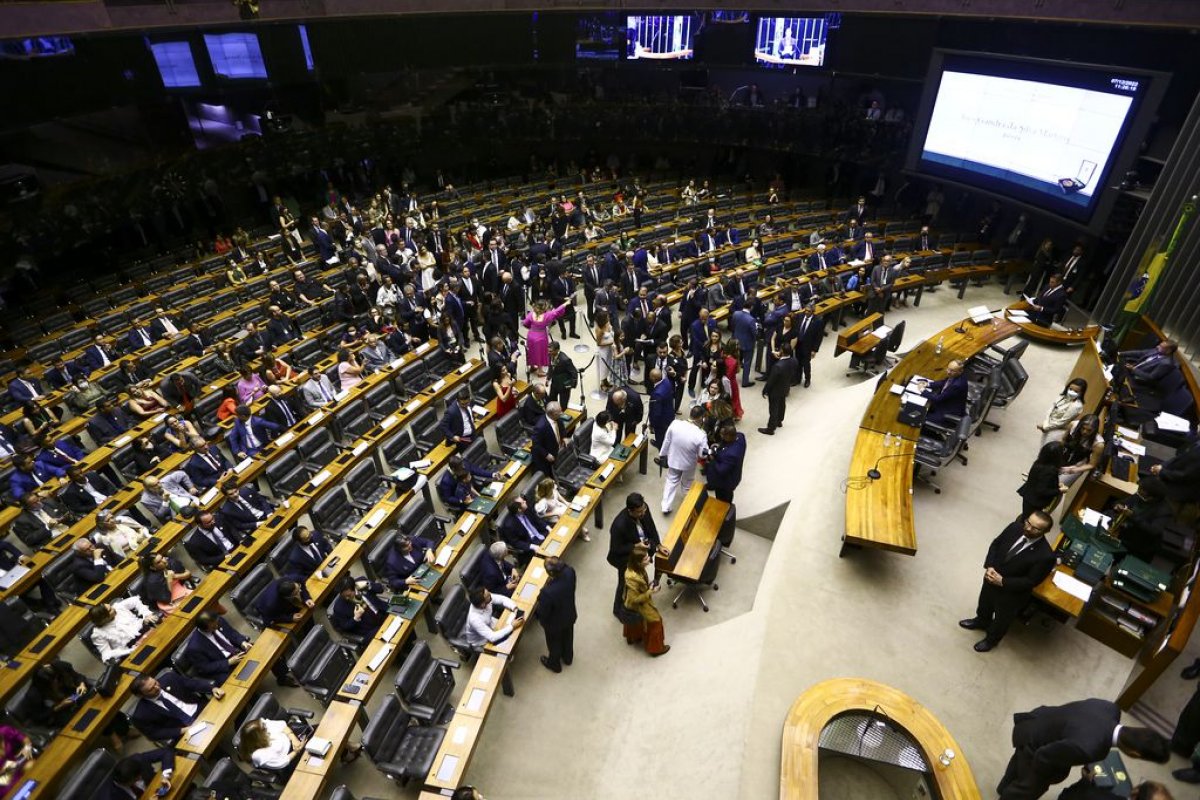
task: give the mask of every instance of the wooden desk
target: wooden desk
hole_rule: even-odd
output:
[[[892,447],[885,447],[885,434],[860,428],[855,443],[849,472],[850,480],[846,490],[846,524],[841,555],[845,555],[847,547],[874,547],[908,555],[915,555],[916,541],[912,494],[915,446],[914,440],[892,437]],[[874,467],[882,476],[877,480],[871,480],[866,473]]]
[[[462,715],[485,719],[499,688],[508,665],[508,659],[496,654],[483,653],[479,655],[468,682],[464,685],[461,697],[455,711],[455,718]]]
[[[459,787],[468,768],[485,720],[477,716],[462,714],[456,714],[447,726],[446,735],[434,759],[433,764],[425,780],[427,790],[451,792]]]
[[[1085,341],[1090,340],[1094,341],[1100,332],[1100,325],[1091,325],[1078,329],[1067,329],[1061,330],[1036,324],[1032,322],[1025,323],[1014,320],[1006,313],[1005,319],[1016,324],[1024,335],[1032,339],[1047,343],[1067,346],[1080,345]],[[1026,301],[1021,300],[1007,307],[1006,311],[1026,311],[1031,307]]]
[[[646,433],[628,433],[621,444],[629,448],[630,452],[625,460],[619,460],[611,457],[601,464],[584,485],[593,490],[596,496],[595,509],[595,526],[601,530],[604,526],[603,505],[603,493],[606,488],[615,484],[622,473],[629,468],[636,456],[638,460],[638,467],[640,474],[646,474],[648,455],[648,437]]]
[[[938,796],[947,800],[979,800],[981,794],[965,756],[951,734],[929,710],[907,695],[887,685],[861,678],[837,678],[817,684],[803,693],[790,708],[783,730],[780,781],[780,800],[818,800],[818,756],[821,731],[838,716],[854,712],[873,714],[878,708],[898,728],[912,738],[929,766],[928,778],[936,785]],[[947,767],[942,766],[938,757],[948,748],[956,755]]]
[[[314,738],[328,739],[332,744],[328,754],[319,758],[307,753],[300,756],[299,761],[283,792],[284,797],[301,799],[323,797],[327,782],[340,764],[340,756],[352,730],[364,712],[359,704],[334,701],[327,708],[315,730]]]
[[[671,554],[666,557],[658,556],[655,560],[655,572],[684,581],[694,582],[699,580],[731,504],[707,495],[704,484],[698,481],[692,485],[677,511],[667,532],[661,539],[662,546]]]
[[[883,322],[883,314],[874,312],[838,333],[837,342],[834,353],[835,357],[846,351],[856,352],[861,354],[870,350],[880,342],[879,338],[870,333]],[[867,342],[869,346],[858,344],[861,342]]]

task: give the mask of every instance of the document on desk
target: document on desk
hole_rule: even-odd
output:
[[[14,585],[19,579],[29,572],[28,568],[22,565],[15,565],[0,577],[0,589],[7,589]]]
[[[450,755],[446,755],[439,766],[436,777],[440,781],[445,782],[450,780],[455,775],[460,760],[458,756]],[[460,730],[465,730],[465,728],[460,728]],[[456,737],[458,735],[456,730]]]
[[[968,308],[967,313],[971,320],[977,324],[981,324],[993,318],[992,312],[988,309],[986,305],[982,305]]]
[[[1070,575],[1056,570],[1053,576],[1053,584],[1058,588],[1069,595],[1084,602],[1088,601],[1092,591],[1092,587]]]
[[[906,392],[901,396],[902,404],[923,407],[927,405],[927,400],[923,395]]]
[[[1140,439],[1140,431],[1119,425],[1116,428],[1116,433],[1126,440],[1136,440]]]
[[[1186,433],[1189,428],[1189,424],[1187,420],[1181,417],[1165,412],[1160,412],[1155,420],[1160,429],[1173,432]]]
[[[886,339],[892,331],[892,327],[885,325],[881,325],[869,332],[880,339]]]
[[[1082,521],[1085,526],[1093,526],[1099,529],[1107,529],[1111,523],[1111,517],[1093,509],[1089,508],[1085,508],[1082,513]]]
[[[470,711],[477,711],[482,707],[483,703],[487,696],[486,690],[479,688],[473,688],[466,704],[466,709]]]
[[[896,395],[903,395],[906,390],[905,386],[901,384],[891,384],[889,387],[889,393]]]
[[[1143,456],[1146,452],[1146,447],[1141,444],[1123,439],[1121,441],[1120,448],[1135,456]]]

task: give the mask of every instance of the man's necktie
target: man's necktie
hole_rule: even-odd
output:
[[[286,402],[277,399],[275,402],[282,413],[285,419],[286,424],[290,427],[295,424],[295,419]]]

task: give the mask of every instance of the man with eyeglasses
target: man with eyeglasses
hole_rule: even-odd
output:
[[[985,630],[986,636],[974,645],[976,652],[987,652],[995,648],[1006,633],[1012,622],[1029,601],[1033,591],[1050,573],[1056,564],[1053,550],[1044,538],[1053,526],[1052,517],[1038,509],[1023,520],[1019,519],[1009,524],[991,544],[984,562],[984,576],[975,617],[959,621],[960,627],[969,630]]]

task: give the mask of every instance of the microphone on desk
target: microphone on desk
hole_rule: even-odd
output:
[[[873,481],[878,480],[882,477],[882,473],[878,469],[879,464],[884,460],[891,458],[905,457],[909,455],[905,453],[892,453],[879,457],[872,468],[868,470],[866,474],[869,479]]]
[[[968,318],[964,318],[954,330],[956,333],[963,334],[967,333],[966,324],[967,320],[971,318],[969,316]]]

